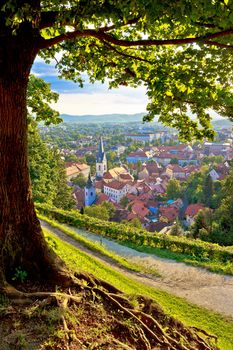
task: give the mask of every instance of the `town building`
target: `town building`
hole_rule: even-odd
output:
[[[114,201],[114,202],[119,203],[122,198],[127,194],[128,190],[127,184],[123,182],[120,182],[116,180],[113,181],[108,183],[105,183],[104,186],[104,194],[105,194]]]
[[[79,175],[81,174],[86,178],[88,178],[88,174],[90,173],[90,166],[86,164],[82,163],[70,162],[66,162],[68,163],[65,163],[66,176],[68,181],[75,178]]]
[[[96,192],[94,184],[91,178],[90,172],[89,175],[87,183],[85,187],[85,206],[90,206],[95,202],[96,198]]]
[[[153,141],[155,137],[155,135],[150,133],[143,133],[141,134],[130,134],[126,135],[126,138],[128,138],[134,141],[138,142],[142,142],[144,143]]]
[[[185,213],[185,217],[187,225],[189,226],[194,222],[194,218],[198,213],[201,210],[205,209],[205,208],[202,204],[198,203],[194,204],[191,204],[186,208]]]
[[[107,162],[106,155],[104,149],[102,137],[101,137],[99,142],[99,146],[96,161],[96,177],[100,179],[101,178],[103,178],[104,174],[107,170]]]

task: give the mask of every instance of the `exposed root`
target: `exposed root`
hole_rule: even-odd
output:
[[[71,343],[79,344],[81,349],[89,348],[85,344],[81,342],[77,334],[71,329],[66,317],[70,308],[80,306],[82,309],[82,304],[86,299],[90,304],[97,305],[101,302],[106,310],[110,310],[111,317],[115,322],[119,324],[119,331],[112,329],[113,334],[96,340],[91,349],[100,348],[106,349],[111,348],[111,344],[119,348],[127,350],[139,349],[142,350],[165,349],[174,350],[211,350],[219,348],[209,345],[209,339],[213,339],[217,342],[216,336],[210,335],[206,332],[195,327],[188,328],[172,318],[166,317],[162,310],[156,308],[152,300],[142,297],[138,297],[139,307],[137,310],[126,297],[116,288],[94,277],[79,273],[69,279],[70,283],[65,289],[63,288],[59,291],[25,292],[19,291],[9,285],[5,286],[4,290],[6,295],[11,299],[13,305],[29,304],[34,305],[34,310],[53,306],[57,306],[60,311],[60,320],[64,333],[64,338],[63,349],[70,350]],[[204,335],[205,339],[202,338],[200,334]],[[13,314],[14,310],[8,311]],[[125,332],[121,333],[122,328]],[[124,335],[126,339],[122,338]],[[128,320],[129,324],[125,321]]]

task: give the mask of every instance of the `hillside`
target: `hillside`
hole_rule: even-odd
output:
[[[142,122],[142,119],[145,114],[146,113],[139,113],[135,114],[114,114],[94,115],[72,115],[62,114],[61,117],[65,123],[79,123],[83,124],[90,123],[123,123],[138,122]]]
[[[61,256],[69,267],[76,272],[76,284],[68,288],[55,287],[52,291],[48,286],[43,286],[44,291],[39,293],[33,291],[39,286],[33,286],[23,280],[14,281],[15,286],[26,292],[21,294],[21,299],[10,301],[1,297],[0,304],[0,345],[3,350],[19,349],[56,350],[116,350],[145,350],[160,349],[187,350],[196,349],[215,350],[220,349],[216,344],[216,336],[208,334],[206,330],[198,330],[198,321],[195,328],[185,325],[169,313],[165,312],[155,299],[161,299],[171,304],[178,304],[184,314],[192,310],[194,316],[198,311],[201,318],[205,317],[201,310],[191,306],[186,305],[182,301],[164,293],[156,294],[156,290],[149,288],[128,279],[94,259],[81,250],[76,249],[52,235],[49,231],[45,231],[46,238],[51,247]],[[225,336],[226,334],[225,344],[228,344],[228,324],[214,318],[219,328],[226,326]],[[93,271],[96,276],[86,274],[89,270]],[[222,342],[222,349],[231,349]],[[211,314],[207,312],[209,318],[213,320]],[[110,285],[109,278],[113,281]]]

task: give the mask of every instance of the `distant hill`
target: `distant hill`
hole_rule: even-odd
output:
[[[226,128],[232,128],[233,126],[232,122],[229,119],[225,118],[220,118],[222,119],[214,120],[212,123],[215,129]]]
[[[139,113],[135,114],[114,114],[94,115],[72,115],[62,114],[61,116],[65,123],[117,123],[121,123],[138,122],[142,122],[142,119],[145,114],[146,113]]]
[[[91,123],[95,124],[100,123],[141,123],[144,115],[147,114],[142,112],[143,113],[131,114],[114,114],[92,115],[75,115],[61,114],[62,120],[63,118],[64,123],[68,123],[87,124]],[[232,123],[229,119],[225,118],[222,118],[215,113],[212,113],[213,120],[212,123],[215,129],[232,127]],[[158,118],[154,118],[154,122],[158,122]]]

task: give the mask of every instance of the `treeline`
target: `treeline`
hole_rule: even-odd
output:
[[[212,260],[225,263],[233,261],[233,247],[222,247],[216,244],[209,243],[183,237],[177,237],[155,233],[152,234],[142,229],[135,228],[125,225],[101,220],[96,218],[92,218],[81,214],[76,211],[72,210],[68,212],[66,211],[42,204],[37,204],[36,206],[38,211],[44,215],[60,222],[65,223],[80,228],[120,241],[133,243],[139,246],[146,246],[167,249],[173,252],[186,254],[201,259]]]
[[[67,185],[67,181],[65,172],[64,163],[61,158],[57,149],[55,148],[49,148],[41,138],[36,125],[32,125],[28,136],[29,142],[29,165],[33,196],[34,201],[42,203],[47,203],[55,206],[59,208],[68,209],[73,208],[75,203],[72,197],[71,188]]]

